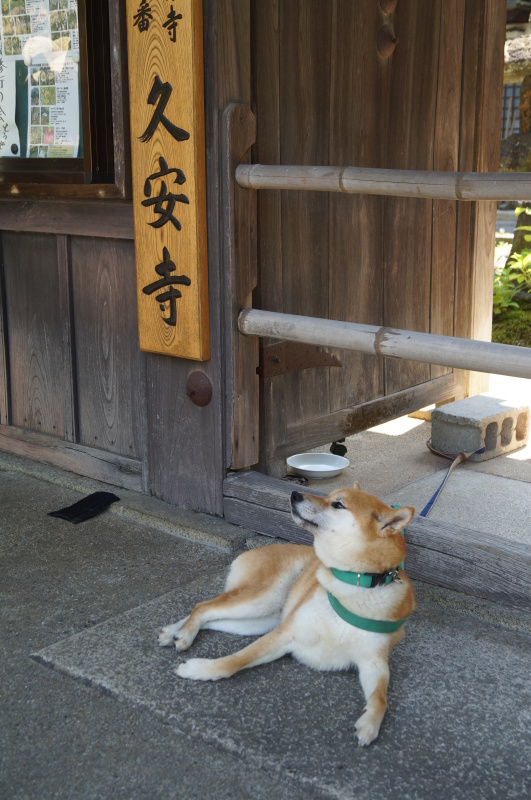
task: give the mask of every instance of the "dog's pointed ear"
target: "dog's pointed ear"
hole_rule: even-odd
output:
[[[398,532],[409,524],[414,514],[415,510],[413,507],[406,506],[396,509],[389,508],[384,514],[379,514],[378,522],[382,535],[388,536]]]
[[[352,488],[355,490],[360,490],[360,484],[358,480],[357,479],[354,483]]]

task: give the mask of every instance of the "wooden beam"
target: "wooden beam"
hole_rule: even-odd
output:
[[[462,388],[455,383],[454,376],[450,373],[422,384],[351,407],[340,409],[325,416],[301,421],[288,425],[284,437],[277,445],[274,452],[274,459],[283,459],[300,451],[302,441],[306,450],[314,448],[360,432],[379,424],[405,415],[431,404],[450,400],[462,395]]]
[[[13,427],[0,426],[0,450],[30,458],[35,461],[48,463],[66,470],[114,485],[140,492],[142,489],[142,462],[137,460],[65,441],[58,438]]]
[[[236,168],[236,181],[244,188],[307,191],[336,192],[350,194],[360,194],[470,201],[504,200],[519,201],[531,200],[531,173],[497,173],[445,172],[332,166],[241,165]]]
[[[132,204],[123,202],[109,203],[101,201],[85,202],[81,199],[71,202],[47,199],[38,200],[0,200],[0,229],[8,231],[76,235],[101,238],[134,239],[133,216]]]
[[[506,541],[500,537],[419,517],[415,517],[406,530],[405,535],[408,551],[406,569],[410,578],[531,611],[531,557],[528,546],[522,543]],[[293,484],[250,471],[230,474],[224,482],[224,507],[226,520],[266,535],[277,537],[298,543],[311,544],[312,537],[293,522],[290,511],[290,500]],[[322,496],[326,493],[312,489],[306,493]]]
[[[521,347],[409,331],[331,320],[250,309],[244,309],[239,316],[239,329],[244,334],[296,341],[323,346],[354,350],[380,356],[409,359],[439,365],[531,379],[531,350]]]

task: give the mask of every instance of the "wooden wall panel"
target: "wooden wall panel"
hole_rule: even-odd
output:
[[[394,16],[395,32],[399,39],[390,68],[386,167],[401,169],[433,169],[435,107],[437,95],[437,72],[441,10],[441,0],[424,3],[417,0],[400,0]],[[385,325],[395,328],[429,332],[430,279],[432,246],[432,201],[406,198],[385,198],[384,244],[385,276]],[[430,366],[415,362],[388,359],[385,366],[386,395],[430,379]]]
[[[40,235],[3,233],[3,244],[8,333],[11,388],[12,425],[64,438],[71,438],[72,434],[67,427],[67,420],[72,420],[70,377],[71,373],[69,340],[67,334],[70,319],[63,314],[68,305],[64,277],[64,263],[59,264],[56,237],[51,235]]]
[[[145,356],[139,351],[136,304],[134,251],[132,243],[116,240],[90,239],[75,237],[71,241],[73,292],[72,297],[75,316],[75,339],[79,427],[78,442],[114,453],[137,458],[144,457],[146,445],[145,437],[146,417],[145,385],[146,381]]]
[[[276,164],[281,163],[280,122],[280,42],[279,38],[280,12],[278,0],[252,0],[253,65],[253,81],[255,114],[259,112],[253,158],[255,163]],[[253,297],[253,306],[264,309],[284,311],[282,233],[282,192],[274,190],[259,192],[257,197],[258,221],[258,285]],[[260,468],[265,471],[272,460],[275,443],[275,433],[285,430],[284,382],[275,378],[263,380],[263,375],[260,379]],[[261,343],[261,352],[272,340],[263,339]]]
[[[441,18],[438,77],[434,134],[434,147],[433,170],[458,172],[459,150],[459,126],[461,110],[461,71],[462,67],[465,13],[465,0],[446,0]],[[454,311],[455,265],[457,222],[457,201],[433,201],[432,234],[433,238],[431,276],[430,311],[430,332],[450,336],[454,335]],[[436,377],[451,371],[447,368],[431,365],[431,376]]]
[[[331,15],[320,0],[283,0],[280,30],[280,100],[281,162],[288,164],[328,164],[330,82]],[[326,318],[328,314],[328,221],[329,199],[327,193],[282,192],[282,282],[285,312]],[[329,413],[329,369],[312,369],[285,376],[284,404],[287,424],[295,420]]]
[[[377,55],[375,41],[382,20],[378,3],[353,3],[349,0],[335,0],[332,6],[332,43],[331,47],[329,163],[333,165],[353,165],[363,167],[383,167],[385,156],[385,107],[389,64]],[[382,197],[330,194],[329,202],[329,318],[376,325],[383,323],[383,242],[381,237],[384,202]],[[332,412],[384,394],[383,360],[349,351],[337,351],[343,368],[330,370],[330,407]]]
[[[467,33],[462,72],[462,107],[459,167],[460,171],[496,171],[499,167],[504,57],[505,5],[494,0],[467,0],[465,24]],[[456,289],[455,336],[489,340],[491,335],[492,311],[492,267],[494,255],[496,212],[496,203],[458,203],[458,232],[456,258]],[[487,390],[489,378],[486,374],[455,371],[467,394],[476,394]]]

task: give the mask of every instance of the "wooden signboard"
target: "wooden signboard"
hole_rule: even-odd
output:
[[[133,193],[139,332],[141,350],[199,360],[209,359],[209,340],[203,83],[202,0],[127,0],[128,67],[129,71]]]

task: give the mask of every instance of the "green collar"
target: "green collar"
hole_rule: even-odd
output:
[[[387,586],[397,578],[397,572],[399,568],[403,568],[401,564],[401,567],[397,567],[389,570],[383,573],[362,573],[340,570],[335,568],[331,568],[333,575],[339,580],[345,583],[366,588],[372,588],[381,585]]]
[[[406,620],[390,621],[377,620],[361,617],[346,608],[328,591],[329,602],[340,617],[349,624],[360,629],[377,633],[391,633],[399,630]],[[332,568],[333,575],[342,582],[366,588],[371,588],[378,585],[387,585],[396,579],[400,582],[397,574],[399,569],[404,569],[404,561],[399,566],[381,574],[349,572]],[[404,529],[399,532],[404,538]],[[397,504],[392,508],[401,508]]]
[[[335,611],[344,621],[353,626],[369,632],[380,633],[391,633],[397,631],[403,625],[406,620],[391,621],[375,620],[359,616],[345,608],[329,591],[328,596],[331,606]]]

